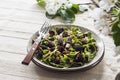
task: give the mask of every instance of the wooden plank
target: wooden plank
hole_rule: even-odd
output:
[[[16,32],[14,31],[4,30],[0,30],[0,36],[7,37],[17,38],[22,39],[27,39],[25,40],[31,39],[29,38],[33,35],[29,33]]]
[[[40,20],[39,23],[34,23],[36,24],[32,23],[23,22],[19,21],[15,20],[16,21],[12,20],[9,20],[5,22],[4,19],[2,24],[2,21],[1,24],[2,25],[4,26],[0,26],[1,31],[2,30],[6,30],[15,31],[22,32],[33,33],[38,30],[40,29],[40,27],[44,22],[44,20]],[[94,29],[94,25],[93,24],[92,25],[93,21],[92,19],[86,19],[89,17],[85,15],[89,14],[88,13],[81,15],[75,15],[77,16],[76,19],[76,20],[73,24],[86,27],[93,29]],[[50,23],[51,24],[60,24],[62,23],[58,21],[62,21],[57,18],[55,20],[51,20]],[[7,24],[5,26],[4,22],[5,23]]]
[[[40,22],[39,24],[28,23],[22,22],[12,21],[8,21],[2,20],[2,22],[0,24],[0,30],[4,30],[16,32],[27,33],[34,33],[38,30],[39,30],[41,26],[43,23],[44,22]],[[4,26],[1,26],[2,25]]]
[[[7,20],[0,20],[0,26],[5,26],[7,22]]]
[[[0,17],[6,17],[10,16],[10,14],[14,11],[12,10],[0,8],[1,13],[0,11]]]
[[[34,77],[36,74],[33,69],[34,69],[34,66],[26,66],[21,64],[21,62],[25,56],[26,55],[12,54],[13,53],[0,52],[1,53],[0,56],[0,64],[1,62],[0,67],[0,74],[11,75],[24,77],[31,78],[36,78]]]
[[[1,14],[0,19],[3,19],[4,21],[4,19],[12,21],[18,21],[32,23],[37,23],[37,24],[41,22],[45,22],[42,20],[45,20],[45,13],[43,14],[40,13],[42,12],[34,12],[24,11],[14,10],[11,12],[7,12],[7,9],[6,11],[4,10]],[[8,14],[3,14],[6,13]],[[8,9],[8,11],[9,11],[9,10]]]
[[[7,37],[0,36],[0,47],[1,45],[0,50],[1,51],[14,52],[20,54],[27,54],[26,49],[28,41],[28,40],[19,39]]]
[[[36,12],[26,11],[18,10],[14,10],[13,14],[10,16],[10,19],[21,21],[27,21],[33,23],[41,23],[39,22],[45,19],[45,14],[44,14],[40,12]],[[14,15],[14,13],[15,13],[15,14]],[[39,17],[38,18],[38,16],[39,16]]]
[[[5,1],[1,1],[0,6],[0,11],[1,11],[0,15],[0,19],[5,19],[15,21],[21,21],[35,23],[39,23],[39,21],[43,21],[42,16],[43,18],[45,14],[41,15],[43,14],[40,12],[44,12],[46,11],[37,5],[38,4],[32,5],[37,2],[32,0],[31,1],[27,2],[29,1],[14,0],[8,1],[10,0],[3,0]],[[32,8],[33,8],[32,10],[28,10]]]
[[[38,6],[36,1],[32,0],[27,1],[23,0],[5,0],[3,1],[1,0],[0,7],[0,8],[4,8],[8,9],[6,8],[13,9],[18,9],[27,10],[31,9],[32,10],[42,9],[44,9]],[[8,5],[9,5],[9,6],[8,7]],[[38,10],[38,11],[39,11],[40,10]]]
[[[52,79],[58,80],[65,79],[74,80],[74,79],[78,80],[80,79],[84,80],[88,80],[88,76],[87,78],[86,75],[89,75],[89,79],[91,80],[95,79],[100,80],[104,80],[106,78],[110,79],[108,80],[113,80],[113,77],[116,76],[112,74],[113,72],[109,70],[110,69],[106,66],[105,66],[103,62],[102,62],[94,68],[88,71],[84,72],[80,73],[82,72],[77,72],[65,73],[61,73],[57,72],[47,71],[41,68],[39,68],[32,63],[28,66],[22,65],[21,63],[22,59],[23,61],[24,55],[16,54],[8,53],[4,52],[0,52],[1,53],[0,56],[0,74],[9,75],[19,76],[28,78],[37,79],[35,80],[43,79],[47,80]]]
[[[22,7],[24,9],[25,8],[27,9],[32,7],[28,7],[36,3],[36,1],[33,0],[25,1],[25,0],[1,0],[1,2],[0,2],[0,7],[4,7],[4,8],[16,8],[16,7],[19,7],[19,8]],[[27,5],[22,7],[22,5],[26,4]],[[27,7],[27,8],[26,8]]]
[[[0,74],[0,80],[34,80],[36,79],[29,78],[18,76],[8,75]]]
[[[39,68],[32,63],[28,66],[22,65],[21,62],[27,53],[26,49],[28,41],[32,34],[39,30],[41,25],[42,25],[45,20],[45,10],[37,5],[36,2],[37,4],[36,0],[0,0],[0,44],[0,80],[75,80],[73,79],[78,80],[106,80],[104,79],[114,80],[116,73],[115,71],[112,71],[110,67],[107,63],[110,60],[114,60],[113,57],[113,56],[115,53],[113,48],[115,47],[113,41],[111,37],[106,36],[102,37],[104,40],[106,47],[106,53],[104,58],[102,62],[94,68],[90,70],[83,73],[83,72],[62,73],[50,71],[47,71],[41,68]],[[79,15],[77,13],[75,22],[73,24],[86,27],[98,33],[98,32],[94,27],[93,19],[88,19],[89,15],[88,17],[89,13],[87,11],[86,13]],[[50,21],[51,24],[63,24],[61,20],[57,17],[56,19]],[[81,1],[77,0],[73,2],[79,3],[83,3],[90,2],[90,0],[85,0]],[[111,65],[113,64],[114,65],[112,62]]]

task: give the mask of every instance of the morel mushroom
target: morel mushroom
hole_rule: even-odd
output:
[[[57,47],[58,51],[63,52],[64,51],[64,47],[63,46],[59,46]]]
[[[50,36],[56,35],[55,34],[55,32],[51,30],[49,30],[49,32]]]
[[[83,58],[81,53],[78,53],[75,58],[75,61],[78,62],[83,62]]]
[[[58,35],[64,31],[64,28],[57,28],[56,31]]]
[[[60,38],[59,37],[58,42],[57,44],[63,46],[63,40],[64,39]]]
[[[83,51],[84,49],[84,47],[80,45],[75,45],[73,48],[77,51]]]

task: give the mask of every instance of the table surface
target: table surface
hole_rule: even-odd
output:
[[[0,0],[0,80],[106,80],[106,79],[110,80],[114,80],[114,79],[120,68],[120,65],[119,67],[117,61],[116,63],[117,57],[115,51],[115,47],[113,41],[111,37],[106,35],[106,36],[99,33],[94,27],[94,23],[93,19],[89,17],[89,11],[82,14],[78,14],[77,13],[75,22],[71,24],[73,24],[83,26],[88,28],[92,30],[101,36],[105,44],[105,55],[102,61],[102,62],[92,69],[85,72],[77,72],[63,73],[48,71],[45,70],[36,66],[36,65],[31,62],[29,66],[22,65],[21,62],[23,60],[27,53],[26,47],[30,38],[36,31],[40,29],[41,25],[43,24],[46,19],[44,14],[45,12],[45,10],[37,5],[36,0]],[[50,21],[51,24],[63,24],[59,18],[57,18],[55,19]],[[78,1],[79,3],[92,2],[89,0],[82,0],[84,1],[75,0]]]

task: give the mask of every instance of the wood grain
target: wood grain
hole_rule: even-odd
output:
[[[45,10],[37,5],[36,0],[0,0],[0,80],[89,80],[104,80],[106,79],[110,80],[114,80],[115,76],[119,70],[113,71],[110,66],[116,64],[114,63],[116,59],[115,54],[115,47],[112,38],[109,36],[102,36],[102,38],[105,43],[105,48],[106,50],[104,58],[102,62],[94,68],[90,70],[83,73],[78,72],[68,73],[63,73],[53,72],[47,71],[41,68],[39,68],[31,62],[29,66],[22,65],[21,62],[24,58],[27,53],[27,50],[26,50],[28,42],[33,33],[34,33],[40,29],[40,27],[46,19],[45,16]],[[76,20],[73,24],[86,27],[101,35],[98,31],[98,30],[94,28],[94,21],[89,16],[89,10],[88,12],[81,14],[76,14]],[[50,23],[53,24],[63,24],[60,18],[57,17],[56,19],[50,20]],[[81,3],[92,2],[89,0],[72,0],[73,2],[77,3]]]

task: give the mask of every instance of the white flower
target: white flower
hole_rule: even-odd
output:
[[[90,17],[91,17],[96,20],[100,20],[105,14],[103,10],[99,8],[95,8],[92,12],[91,10]]]
[[[99,3],[100,8],[104,10],[109,11],[111,8],[112,7],[114,6],[114,1],[112,0],[101,0]]]
[[[91,13],[92,14],[90,14],[93,19],[95,20],[94,25],[96,29],[101,31],[102,34],[107,35],[110,33],[109,24],[110,23],[106,20],[108,15],[107,15],[103,9],[99,8],[95,8]]]
[[[118,2],[118,0],[114,0],[114,2]]]
[[[108,24],[108,22],[106,20],[102,19],[100,20],[96,20],[94,23],[96,29],[102,30],[104,28],[102,27],[106,27]]]
[[[46,0],[46,7],[45,7],[47,12],[51,15],[55,15],[59,9],[63,6],[65,8],[65,9],[70,8],[72,7],[72,3],[68,0]],[[65,5],[63,5],[63,4],[64,4]]]
[[[64,6],[67,8],[71,8],[72,7],[72,3],[69,1],[67,1]]]
[[[47,2],[46,3],[46,7],[45,7],[47,12],[51,15],[55,15],[59,8],[61,7],[62,3],[58,2],[61,0],[46,0]]]
[[[107,35],[110,33],[110,29],[107,25],[105,28],[104,26],[101,32],[102,34]]]
[[[110,34],[110,29],[107,21],[103,19],[95,21],[94,25],[96,29],[101,31],[102,34],[106,35]]]

